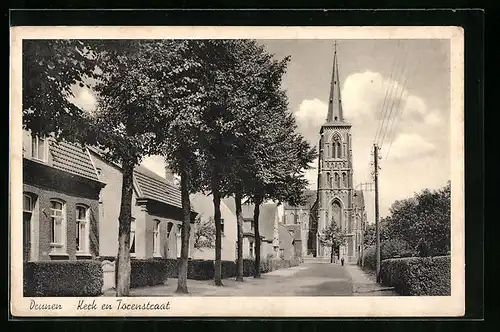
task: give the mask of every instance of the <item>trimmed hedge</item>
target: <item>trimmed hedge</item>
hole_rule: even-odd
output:
[[[228,278],[235,277],[237,273],[236,261],[222,261],[222,266],[221,270],[222,278]]]
[[[164,284],[167,278],[178,278],[178,271],[179,259],[151,258],[153,259],[131,259],[131,269],[130,288]],[[214,279],[215,273],[215,265],[213,260],[194,260],[190,259],[188,262],[188,267],[187,278],[193,280],[209,280]],[[265,259],[261,261],[260,269],[261,273],[267,273],[282,268],[287,268],[299,265],[298,259],[293,259],[289,261],[272,259]],[[235,261],[222,261],[222,279],[236,277],[237,269]],[[243,259],[243,277],[255,276],[255,261],[251,259]],[[117,273],[116,267],[114,272]]]
[[[131,288],[135,287],[150,286],[160,285],[165,283],[168,275],[169,265],[162,261],[154,259],[131,259],[131,265],[130,286]]]
[[[79,261],[56,261],[24,262],[24,276],[23,280],[25,297],[31,297],[70,296],[77,297],[98,296],[102,294],[103,280],[103,273],[100,261],[92,260],[83,260]]]
[[[398,243],[393,243],[389,241],[382,244],[381,249],[381,260],[395,258],[412,257],[413,255],[412,251],[404,250],[398,247]],[[364,262],[364,269],[368,269],[374,271],[376,270],[376,246],[370,246],[363,251]],[[358,265],[362,266],[362,260],[358,260]]]
[[[396,292],[401,295],[410,296],[449,296],[451,293],[451,264],[450,256],[440,256],[438,257],[419,257],[388,259],[382,261],[380,275],[382,284],[388,286],[394,287]]]

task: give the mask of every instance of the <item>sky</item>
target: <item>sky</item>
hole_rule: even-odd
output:
[[[337,47],[342,102],[345,120],[352,124],[354,184],[372,183],[373,143],[379,128],[385,128],[378,137],[381,159],[379,163],[380,217],[386,216],[395,200],[407,198],[426,188],[435,189],[443,187],[450,178],[450,40],[435,40],[339,40]],[[258,40],[277,58],[291,57],[283,83],[289,99],[289,109],[295,116],[299,130],[312,145],[318,145],[319,131],[326,118],[333,59],[333,40]],[[95,99],[89,90],[76,89],[74,103],[86,109],[95,107]],[[145,159],[142,164],[160,175],[164,175],[163,157],[153,156]],[[365,191],[365,202],[369,224],[374,221],[374,196],[372,191]],[[310,189],[316,189],[317,173],[317,160],[306,174]]]

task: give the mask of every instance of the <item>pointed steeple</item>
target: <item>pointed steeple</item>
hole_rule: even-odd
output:
[[[342,103],[341,105],[340,87],[339,74],[337,54],[337,41],[335,41],[334,48],[334,53],[332,74],[330,90],[328,110],[327,122],[344,122],[343,116]]]

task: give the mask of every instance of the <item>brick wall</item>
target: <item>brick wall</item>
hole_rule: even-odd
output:
[[[99,246],[98,237],[98,200],[81,197],[75,195],[62,192],[56,189],[36,186],[24,183],[23,188],[24,193],[28,193],[34,196],[35,200],[35,207],[32,218],[32,225],[37,231],[31,234],[35,236],[31,240],[38,257],[34,260],[66,259],[73,260],[77,259],[76,250],[76,205],[81,204],[89,207],[90,217],[89,241],[90,256],[95,257],[99,254],[98,250]],[[51,221],[50,212],[51,206],[50,199],[56,199],[64,202],[66,214],[66,255],[60,256],[50,256],[51,250],[50,244],[51,234]]]

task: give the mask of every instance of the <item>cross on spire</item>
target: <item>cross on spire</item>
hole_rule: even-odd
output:
[[[334,53],[332,74],[330,90],[328,110],[327,122],[343,122],[343,113],[341,101],[340,90],[339,71],[338,67],[337,48],[338,43],[336,39],[334,42]]]

